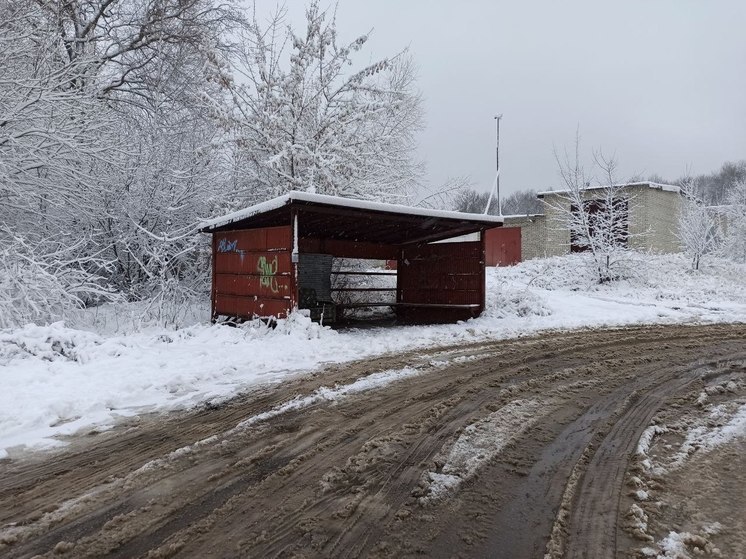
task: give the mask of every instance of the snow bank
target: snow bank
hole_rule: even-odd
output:
[[[279,382],[291,375],[318,369],[327,364],[436,345],[459,344],[524,335],[547,329],[662,323],[716,321],[746,321],[746,267],[708,258],[699,273],[690,273],[688,260],[680,256],[641,257],[637,272],[624,281],[598,286],[585,271],[583,254],[531,261],[509,268],[489,268],[487,274],[487,305],[482,317],[457,324],[358,329],[335,331],[314,323],[300,313],[279,322],[275,330],[258,321],[237,328],[206,324],[204,307],[189,314],[196,323],[183,329],[145,328],[133,317],[138,314],[130,306],[104,307],[89,311],[75,329],[59,323],[0,331],[0,458],[19,445],[42,447],[60,444],[55,437],[90,428],[105,429],[120,418],[152,411],[182,409],[225,399],[256,386]]]

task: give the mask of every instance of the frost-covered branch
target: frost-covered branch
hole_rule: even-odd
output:
[[[255,18],[245,27],[236,70],[245,79],[230,86],[235,109],[231,125],[236,164],[243,174],[239,204],[247,204],[295,189],[368,199],[401,201],[413,192],[422,170],[414,158],[414,136],[421,126],[420,98],[415,88],[415,69],[406,52],[369,64],[360,70],[352,70],[355,55],[367,44],[369,35],[362,35],[347,43],[339,42],[335,17],[313,1],[306,13],[306,28],[301,32],[289,28],[283,32],[284,22],[281,10],[265,28]]]
[[[677,236],[684,251],[692,260],[692,268],[698,271],[701,258],[715,250],[719,243],[719,235],[717,223],[712,211],[706,207],[704,202],[698,193],[691,179],[687,178],[680,183],[681,197],[681,204],[678,222]]]
[[[587,174],[580,157],[580,135],[576,133],[575,147],[572,156],[565,150],[562,158],[555,150],[555,157],[564,189],[557,194],[556,200],[545,202],[554,210],[555,220],[554,227],[564,232],[569,232],[571,250],[590,254],[597,280],[602,283],[616,278],[620,269],[628,259],[630,238],[645,233],[632,233],[629,229],[629,216],[635,205],[634,197],[625,189],[625,185],[618,183],[615,176],[617,163],[613,157],[607,157],[600,151],[596,151],[593,156],[595,165],[602,175],[602,185],[591,187],[591,178]]]

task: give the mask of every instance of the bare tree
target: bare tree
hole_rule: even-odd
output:
[[[523,190],[512,193],[504,198],[502,205],[503,215],[520,215],[539,214],[544,212],[543,202],[537,196],[537,192],[530,189],[528,190]]]
[[[438,209],[462,211],[468,211],[460,208],[461,202],[463,198],[471,193],[477,194],[471,189],[472,181],[467,177],[450,178],[434,192],[429,193],[419,199],[415,205],[421,207],[433,209]],[[468,213],[480,213],[470,209]]]
[[[533,190],[523,190],[512,193],[504,198],[502,202],[503,215],[519,215],[538,214],[542,213],[544,209],[543,202],[537,197],[537,193]],[[463,211],[471,213],[483,213],[489,198],[489,193],[479,193],[470,188],[466,188],[458,193],[454,201],[454,207],[459,211]],[[493,200],[487,213],[493,215],[497,215],[498,211],[496,200]]]
[[[712,252],[717,248],[719,239],[717,223],[711,211],[706,207],[691,178],[686,178],[681,181],[680,187],[682,196],[678,225],[677,236],[685,253],[692,258],[692,268],[698,271],[701,257]]]
[[[746,178],[735,182],[726,199],[726,206],[723,208],[725,216],[725,229],[724,240],[722,248],[723,256],[739,262],[746,262]]]
[[[629,258],[628,244],[630,239],[629,225],[629,214],[633,200],[622,184],[617,183],[615,177],[617,162],[613,157],[606,157],[600,150],[593,153],[594,164],[602,173],[603,185],[591,188],[591,179],[581,162],[580,153],[580,138],[578,132],[572,157],[565,151],[563,159],[554,151],[564,189],[558,192],[557,201],[546,202],[555,212],[557,222],[554,226],[569,232],[571,250],[589,253],[597,279],[601,283],[617,279],[620,269]]]
[[[471,188],[467,188],[458,192],[453,202],[453,208],[457,211],[468,213],[474,213],[479,214],[483,213],[489,199],[489,192],[480,193]],[[497,202],[495,198],[490,204],[488,214],[497,215]]]

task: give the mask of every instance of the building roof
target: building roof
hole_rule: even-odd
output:
[[[504,220],[512,220],[532,218],[538,217],[542,217],[546,214],[542,213],[525,213],[523,214],[518,214],[504,215],[502,216]]]
[[[680,192],[680,188],[678,186],[652,182],[646,181],[639,182],[621,183],[613,185],[613,187],[646,187],[658,190],[676,192]],[[544,197],[545,195],[562,194],[569,192],[569,189],[562,189],[558,190],[554,190],[544,191],[537,193],[537,197]],[[592,186],[589,186],[582,189],[583,191],[590,190],[605,189],[609,187],[609,185],[596,185]]]
[[[352,199],[296,191],[292,191],[282,196],[202,223],[200,231],[213,233],[218,231],[289,225],[293,209],[300,213],[299,226],[301,236],[393,244],[435,241],[503,225],[503,217],[413,207]]]

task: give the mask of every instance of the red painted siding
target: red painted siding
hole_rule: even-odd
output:
[[[485,239],[486,266],[507,266],[516,264],[521,262],[521,227],[500,227],[486,230],[484,235]]]
[[[408,322],[452,322],[478,316],[484,308],[484,261],[483,242],[478,241],[424,245],[403,249],[397,267],[398,288],[397,301],[402,304],[397,310],[400,318]],[[433,305],[429,308],[419,307],[415,305]]]
[[[285,318],[292,307],[294,297],[293,267],[291,262],[292,236],[291,226],[220,232],[213,235],[213,316],[222,315],[243,318],[276,316]]]

